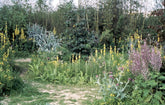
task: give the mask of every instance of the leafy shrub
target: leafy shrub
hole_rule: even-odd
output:
[[[16,25],[19,27],[17,28],[21,28],[22,26],[23,30],[25,28],[27,23],[28,23],[28,17],[26,9],[22,6],[18,4],[13,4],[15,5],[4,5],[4,6],[0,8],[0,31],[4,31],[5,30],[5,26],[4,25],[6,21],[8,24],[8,34],[10,36],[8,36],[10,40],[12,38],[12,34],[14,31]]]
[[[110,45],[114,45],[113,40],[113,32],[112,34],[111,30],[107,30],[103,31],[101,36],[100,37],[100,42],[103,44]]]
[[[165,100],[163,92],[165,91],[160,91],[163,89],[162,85],[165,85],[160,82],[162,77],[165,78],[164,76],[161,76],[161,74],[157,72],[151,72],[149,76],[150,78],[149,80],[145,80],[145,82],[143,77],[139,76],[136,78],[134,83],[135,83],[133,87],[132,95],[130,97],[130,101],[127,102],[130,104],[142,104],[147,105],[149,102],[151,105],[155,104],[156,105],[161,105],[165,104]]]
[[[67,48],[72,52],[76,53],[80,53],[84,55],[89,55],[91,52],[93,47],[97,46],[98,41],[97,40],[94,33],[93,32],[89,32],[86,27],[86,22],[85,20],[81,20],[81,21],[75,24],[73,24],[72,28],[68,27],[66,31],[63,36],[64,36],[63,39],[63,46]]]

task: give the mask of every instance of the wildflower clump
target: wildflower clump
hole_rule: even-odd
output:
[[[0,33],[0,94],[3,95],[4,95],[10,92],[11,90],[18,89],[21,85],[18,84],[21,83],[22,83],[21,79],[18,79],[18,76],[15,75],[12,70],[13,70],[11,65],[12,63],[12,56],[14,55],[13,51],[14,52],[11,46],[11,44],[8,37],[7,32],[7,22],[6,24],[5,33]],[[17,86],[18,85],[20,85],[16,87],[15,88],[15,83],[18,82]]]
[[[136,76],[141,75],[143,76],[145,80],[147,80],[150,72],[149,69],[153,70],[151,71],[157,71],[158,73],[162,65],[161,55],[161,51],[156,47],[154,47],[147,45],[146,41],[145,40],[143,45],[141,45],[140,49],[141,47],[140,51],[136,50],[132,50],[132,52],[130,54],[129,58],[131,62],[130,67],[130,71],[131,69],[132,74]]]

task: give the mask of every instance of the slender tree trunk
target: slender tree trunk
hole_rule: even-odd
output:
[[[99,4],[97,5],[96,16],[96,32],[99,33]],[[99,3],[99,0],[96,2]]]
[[[81,4],[81,0],[78,0],[78,9],[80,9]],[[77,22],[81,21],[80,20],[80,16],[78,12],[77,14]]]
[[[89,22],[88,15],[87,11],[89,10],[85,9],[85,13],[86,11],[85,16],[87,24],[87,28],[89,31]],[[85,5],[87,8],[87,6],[86,2],[88,1],[85,1]]]
[[[86,15],[87,27],[88,31],[89,30],[89,26],[88,17],[88,15],[86,11]]]

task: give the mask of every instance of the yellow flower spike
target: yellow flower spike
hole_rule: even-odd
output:
[[[102,48],[100,51],[100,52],[102,56]]]
[[[131,70],[127,69],[127,73],[128,72]]]
[[[95,53],[95,57],[97,57],[98,52],[96,48]]]
[[[19,28],[18,30],[17,26],[16,24],[15,35],[19,35]]]
[[[117,56],[119,56],[119,51],[117,49]]]
[[[11,80],[12,79],[9,75],[8,79]]]
[[[165,59],[165,56],[162,58]]]
[[[131,51],[132,51],[134,46],[133,45],[131,42]]]
[[[131,42],[133,42],[134,38],[133,40],[133,36],[131,36]]]
[[[57,63],[57,61],[52,61],[52,62],[55,66]]]
[[[130,37],[127,37],[127,41],[129,42],[130,41]]]
[[[4,63],[2,62],[0,62],[0,65],[4,65]]]
[[[53,32],[55,36],[56,33],[56,28],[54,26]]]
[[[13,43],[15,39],[14,34],[15,33],[12,34],[13,38]]]
[[[93,62],[96,62],[96,60],[97,59],[93,58]]]
[[[7,58],[9,55],[9,49],[7,49]]]
[[[110,45],[110,55],[113,53],[112,48]]]
[[[157,53],[157,49],[155,45],[154,48],[156,55]]]
[[[112,55],[112,62],[114,59],[114,55]]]
[[[142,33],[140,38],[141,38],[142,41]]]
[[[121,36],[119,39],[119,44],[121,41]]]
[[[104,43],[104,57],[105,55],[106,49],[106,45]]]
[[[79,52],[79,60],[81,58],[81,54]]]
[[[5,33],[7,36],[7,22],[4,24],[6,24],[5,27]]]
[[[72,54],[72,63],[74,63],[74,54]]]
[[[22,27],[21,29],[21,33],[20,40],[24,40],[25,38],[24,31]]]
[[[116,46],[114,46],[114,51],[116,54]]]
[[[160,42],[160,37],[158,37],[158,42]]]

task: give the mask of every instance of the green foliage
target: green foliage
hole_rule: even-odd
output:
[[[159,79],[160,77],[161,79],[161,75],[158,73],[151,73],[150,77],[151,77],[150,79],[145,81],[140,77],[141,78],[137,77],[135,80],[135,84],[133,88],[134,89],[131,96],[130,95],[131,100],[131,104],[142,104],[146,103],[146,104],[147,105],[147,103],[154,104],[160,105],[165,103],[165,99],[163,93],[160,89],[161,89],[160,85],[162,84]]]
[[[30,69],[29,73],[31,74],[33,78],[38,79],[45,81],[48,81],[59,84],[83,84],[87,83],[90,84],[94,84],[96,76],[96,75],[101,74],[102,76],[102,72],[105,71],[110,72],[108,71],[114,72],[117,76],[118,72],[115,70],[120,68],[125,68],[126,72],[129,72],[128,67],[128,61],[126,61],[126,55],[118,53],[116,53],[112,51],[112,55],[109,53],[105,52],[105,56],[103,53],[98,53],[94,56],[92,55],[85,60],[87,61],[84,61],[81,55],[71,54],[73,55],[68,58],[67,57],[67,61],[64,61],[65,57],[65,51],[68,52],[68,51],[62,48],[58,48],[57,47],[57,52],[53,52],[47,53],[49,52],[43,53],[38,54],[40,55],[34,56],[32,57],[32,61],[30,65]],[[61,52],[58,51],[59,49]],[[128,74],[126,77],[129,76]],[[56,56],[59,55],[61,56]],[[127,79],[129,78],[124,78]],[[68,60],[69,58],[69,62]]]
[[[101,36],[100,37],[100,42],[103,44],[109,45],[113,45],[114,44],[113,41],[114,36],[112,32],[110,31],[112,30],[107,30],[103,31]]]
[[[9,94],[13,91],[19,90],[20,92],[23,86],[23,82],[21,78],[19,78],[19,77],[13,70],[12,66],[13,62],[12,63],[12,58],[14,55],[12,48],[11,46],[10,48],[10,42],[8,38],[6,33],[8,32],[4,33],[6,34],[0,33],[1,44],[0,42],[0,51],[1,49],[0,54],[0,96],[7,95],[11,95]]]
[[[5,30],[5,26],[4,25],[6,21],[8,24],[8,33],[10,40],[12,37],[12,33],[13,33],[16,26],[17,24],[18,28],[25,28],[28,21],[28,15],[25,8],[22,6],[18,4],[14,4],[16,5],[10,6],[6,5],[1,8],[0,9],[0,31]]]
[[[72,28],[70,28],[72,24],[73,23],[67,23],[68,25],[68,31],[67,29],[65,34],[64,32],[63,45],[64,46],[70,50],[72,52],[76,53],[80,53],[84,55],[89,55],[94,47],[95,46],[97,45],[97,41],[95,37],[95,34],[91,32],[88,31],[86,27],[86,22],[85,20],[81,20],[80,22],[73,24]]]
[[[118,75],[113,75],[113,73],[112,72],[108,73],[104,73],[104,76],[100,78],[99,76],[96,83],[100,86],[100,91],[103,97],[104,102],[107,104],[116,104],[121,101],[121,102],[126,98],[127,98],[128,85],[131,80],[131,78],[129,78],[125,81],[124,79],[123,81],[123,78],[125,75],[124,71],[120,71],[119,70]],[[130,92],[130,87],[129,90]],[[127,79],[127,76],[126,77]]]

